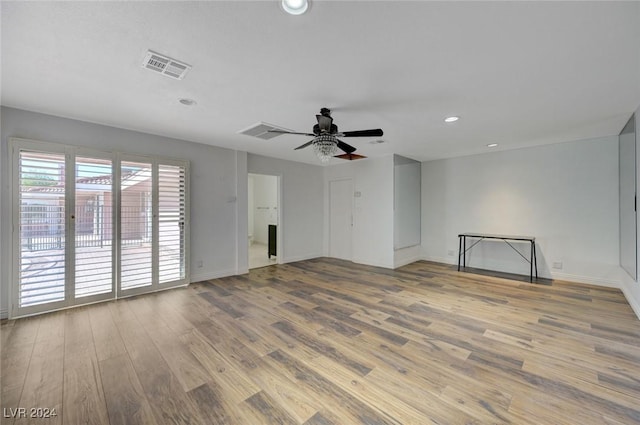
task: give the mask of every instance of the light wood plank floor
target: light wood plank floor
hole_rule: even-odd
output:
[[[629,424],[640,423],[640,324],[619,290],[562,282],[535,284],[483,275],[457,272],[450,266],[421,261],[394,271],[374,268],[331,259],[318,259],[253,270],[247,275],[194,284],[186,288],[2,323],[2,424],[221,424],[244,425],[283,424],[329,425],[366,424]],[[49,419],[13,418],[17,408],[56,409],[57,416]]]

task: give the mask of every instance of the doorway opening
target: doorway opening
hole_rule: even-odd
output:
[[[249,173],[248,178],[248,267],[251,269],[273,265],[281,262],[281,248],[280,203],[279,176]]]

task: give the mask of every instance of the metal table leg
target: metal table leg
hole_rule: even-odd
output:
[[[533,240],[531,243],[531,249],[530,268],[530,281],[532,284],[533,280],[533,268],[534,260],[535,252],[534,254],[535,246]]]
[[[458,261],[458,267],[457,271],[460,271],[461,257],[462,253],[463,255],[462,246],[462,236],[459,236],[459,244]]]

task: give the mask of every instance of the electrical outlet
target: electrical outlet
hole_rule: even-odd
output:
[[[448,255],[450,256],[454,256],[454,250],[448,250]]]
[[[203,262],[202,260],[198,260],[196,263],[196,267],[198,268],[202,268],[203,266]]]
[[[557,261],[552,263],[552,267],[555,269],[562,269],[563,267],[563,263],[561,261]]]

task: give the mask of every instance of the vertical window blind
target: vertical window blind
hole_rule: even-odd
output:
[[[18,306],[25,307],[65,300],[66,259],[65,252],[66,236],[65,191],[65,154],[24,151],[20,153],[18,170],[19,180],[19,207],[20,217]]]
[[[113,169],[111,160],[100,159],[85,157],[77,157],[75,161],[75,216],[73,221],[75,229],[75,297],[79,298],[112,292],[113,276],[113,213]]]
[[[121,270],[120,275],[121,289],[125,290],[152,285],[153,264],[152,257],[152,227],[153,223],[152,192],[152,163],[122,161],[121,166],[120,193],[120,234]]]
[[[183,279],[185,275],[185,236],[184,232],[185,218],[185,198],[186,184],[185,167],[159,164],[158,177],[158,213],[159,221],[158,225],[159,259],[159,282],[163,283]]]

